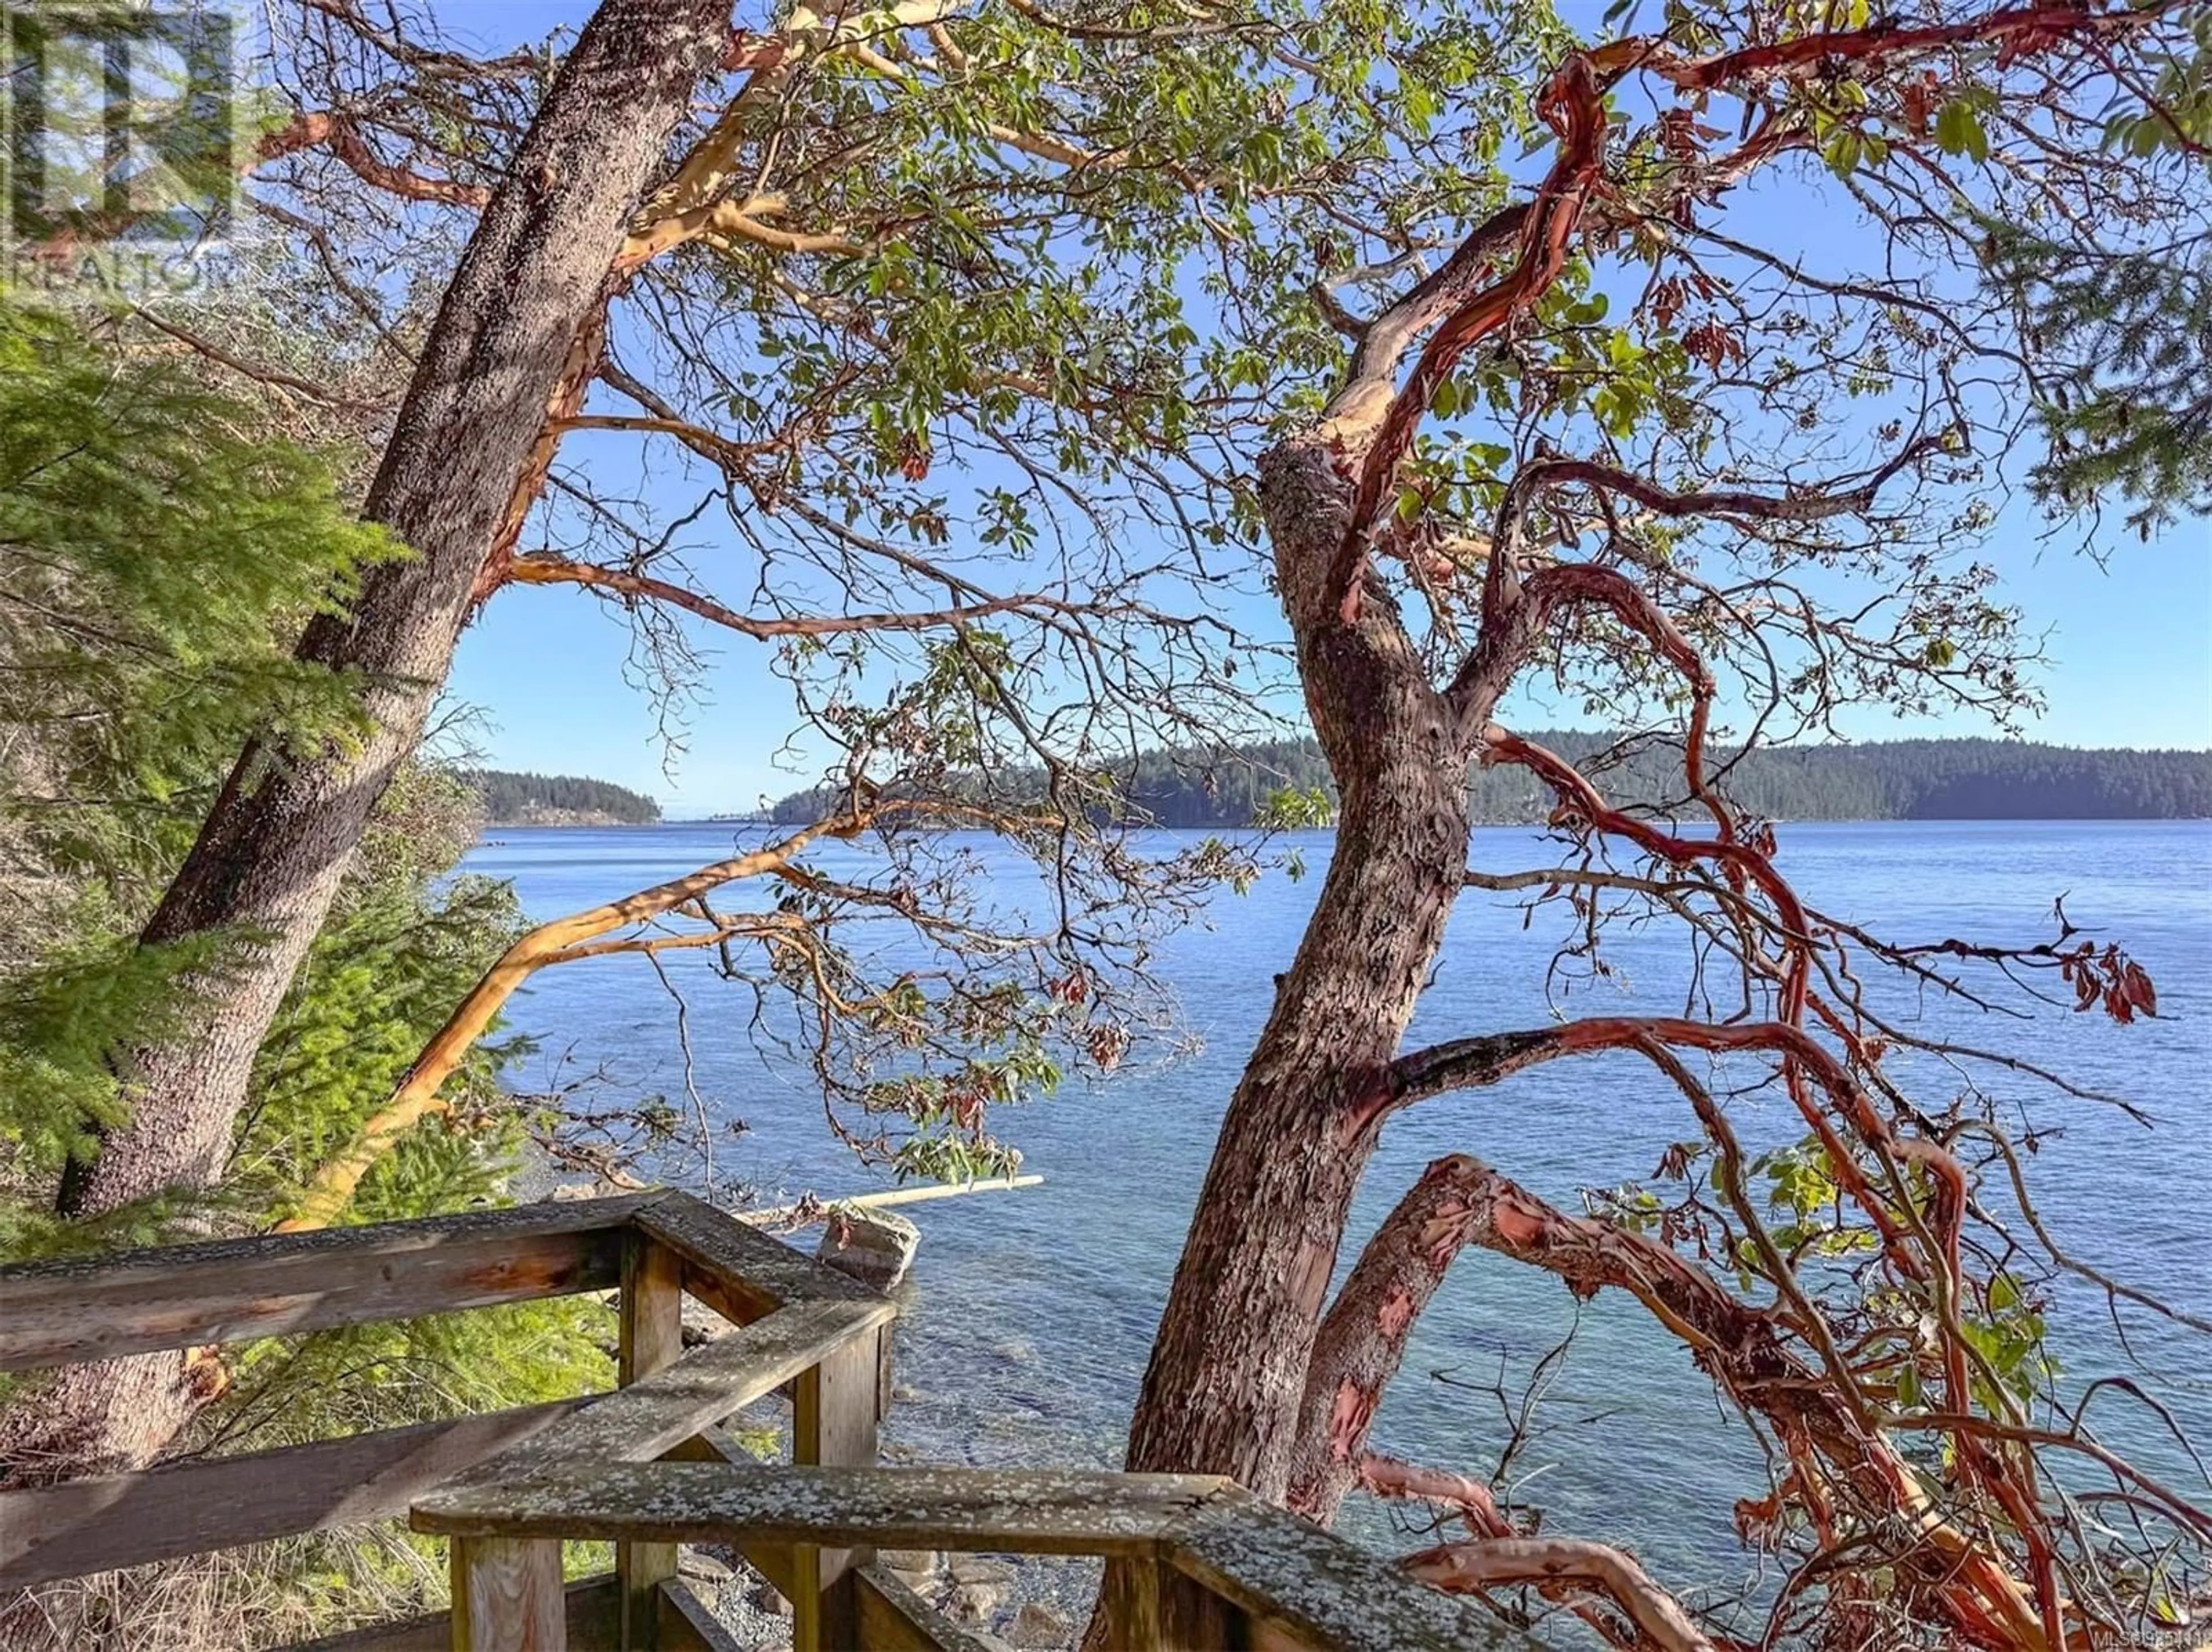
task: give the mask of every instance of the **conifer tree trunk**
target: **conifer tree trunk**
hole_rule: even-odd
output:
[[[219,932],[234,941],[222,967],[196,977],[176,1030],[131,1055],[125,1078],[131,1111],[89,1164],[72,1166],[59,1201],[64,1215],[95,1216],[168,1189],[206,1187],[220,1175],[259,1046],[301,961],[326,915],[344,867],[396,768],[414,750],[449,666],[477,574],[507,511],[575,340],[605,305],[610,264],[700,80],[717,59],[729,33],[728,0],[605,0],[577,39],[519,149],[510,177],[485,210],[444,299],[363,509],[414,554],[370,570],[351,612],[313,621],[297,650],[301,659],[361,677],[374,729],[361,743],[293,760],[261,744],[242,756],[142,938],[149,945]],[[29,1440],[18,1422],[0,1447],[21,1473],[132,1466],[160,1449],[189,1410],[174,1355],[76,1370],[46,1393]]]

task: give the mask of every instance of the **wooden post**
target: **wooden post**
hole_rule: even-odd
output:
[[[562,1566],[562,1546],[558,1540],[454,1539],[451,1544],[452,1594],[452,1644],[455,1652],[567,1652],[566,1608]]]
[[[619,1383],[626,1387],[674,1362],[682,1353],[682,1260],[676,1253],[632,1229],[624,1249],[620,1297]],[[616,1549],[621,1598],[623,1652],[650,1652],[658,1643],[659,1583],[678,1575],[678,1552],[676,1544],[623,1541]]]
[[[1163,1621],[1163,1597],[1171,1588],[1172,1579],[1169,1568],[1155,1558],[1134,1562],[1127,1568],[1125,1625],[1132,1652],[1158,1652],[1166,1645]]]
[[[1124,1638],[1117,1643],[1117,1652],[1210,1652],[1210,1649],[1257,1647],[1253,1624],[1238,1606],[1182,1572],[1170,1560],[1146,1557],[1109,1559],[1104,1571],[1101,1594]]]
[[[796,1384],[793,1456],[799,1465],[871,1467],[877,1462],[880,1333],[872,1330],[853,1339],[800,1376]],[[858,1644],[859,1603],[855,1572],[873,1559],[872,1552],[799,1546],[794,1551],[798,1595],[793,1600],[793,1652],[842,1652]]]

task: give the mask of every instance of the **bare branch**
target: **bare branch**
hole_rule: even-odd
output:
[[[1622,1551],[1596,1543],[1569,1540],[1511,1537],[1449,1544],[1407,1557],[1400,1563],[1410,1576],[1448,1592],[1469,1592],[1514,1582],[1553,1587],[1571,1583],[1600,1588],[1626,1611],[1648,1641],[1668,1652],[1713,1652],[1713,1643],[1699,1631],[1685,1609]]]

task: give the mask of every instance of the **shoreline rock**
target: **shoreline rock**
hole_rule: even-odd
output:
[[[890,1210],[831,1208],[816,1252],[817,1260],[874,1289],[889,1293],[906,1280],[922,1236],[916,1224]]]

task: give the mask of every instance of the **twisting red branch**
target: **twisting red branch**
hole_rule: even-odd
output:
[[[1330,589],[1337,593],[1346,624],[1358,618],[1361,579],[1378,509],[1435,392],[1468,349],[1524,313],[1559,277],[1591,191],[1600,177],[1607,125],[1602,85],[1586,58],[1577,53],[1552,77],[1539,104],[1539,112],[1560,137],[1559,155],[1520,228],[1518,255],[1511,272],[1454,311],[1432,333],[1407,381],[1395,395],[1363,461],[1346,531],[1331,573]]]
[[[376,156],[349,118],[331,112],[302,112],[284,127],[266,136],[257,144],[249,169],[308,149],[325,148],[368,185],[403,198],[481,209],[490,203],[491,188],[420,173],[384,162]]]
[[[1682,1018],[1602,1017],[1558,1028],[1553,1051],[1516,1053],[1516,1066],[1554,1054],[1621,1048],[1638,1048],[1674,1075],[1730,1163],[1729,1182],[1740,1187],[1740,1163],[1724,1120],[1668,1048],[1765,1049],[1777,1054],[1789,1094],[1820,1143],[1838,1186],[1874,1225],[1894,1267],[1926,1285],[1941,1325],[1942,1378],[1952,1412],[1972,1413],[1971,1346],[1958,1311],[1965,1275],[1960,1242],[1968,1196],[1965,1172],[1942,1145],[1899,1133],[1845,1065],[1804,1029],[1808,1009],[1843,1036],[1854,1061],[1863,1054],[1842,1019],[1809,989],[1815,936],[1802,903],[1773,863],[1771,841],[1746,841],[1704,780],[1703,753],[1713,681],[1698,653],[1644,590],[1619,572],[1577,564],[1543,570],[1515,596],[1516,618],[1538,626],[1565,603],[1607,606],[1688,681],[1696,701],[1684,758],[1688,787],[1722,826],[1715,839],[1690,839],[1610,806],[1594,784],[1554,754],[1492,725],[1485,729],[1485,762],[1516,763],[1534,772],[1561,800],[1556,820],[1583,831],[1624,838],[1668,865],[1717,862],[1735,888],[1756,890],[1773,912],[1779,1012],[1772,1022],[1719,1025]],[[1980,1437],[1959,1431],[1957,1461],[1964,1482],[1986,1491],[2022,1543],[2033,1606],[1994,1551],[1952,1532],[1941,1574],[1928,1580],[1925,1595],[1965,1640],[1982,1645],[2063,1646],[2068,1625],[2052,1546],[2037,1504],[2032,1455],[2016,1441],[1993,1449]],[[1615,1283],[1633,1290],[1676,1332],[1741,1357],[1750,1320],[1699,1324],[1721,1292],[1666,1247],[1601,1224],[1531,1212],[1508,1197],[1466,1225],[1475,1242],[1520,1254],[1576,1281]],[[1924,1526],[1928,1501],[1864,1410],[1850,1364],[1837,1352],[1824,1319],[1796,1289],[1789,1264],[1771,1256],[1770,1268],[1799,1332],[1820,1348],[1833,1412],[1775,1414],[1784,1441],[1809,1443],[1878,1508]],[[1413,1059],[1408,1081],[1431,1090],[1449,1081],[1449,1058],[1429,1051]],[[1800,1457],[1794,1478],[1825,1531],[1831,1525],[1814,1466]],[[1769,1386],[1746,1368],[1727,1386],[1755,1405]],[[1607,1273],[1581,1271],[1623,1244],[1639,1260]],[[1606,1246],[1557,1250],[1557,1221]],[[1904,1181],[1908,1165],[1928,1175],[1928,1197],[1917,1203]],[[1439,1275],[1448,1252],[1431,1260]],[[1333,1440],[1340,1454],[1356,1441]],[[1756,1215],[1739,1208],[1758,1233]],[[1836,1127],[1841,1119],[1857,1149]]]
[[[1518,257],[1507,275],[1452,311],[1432,334],[1407,382],[1398,391],[1361,463],[1353,502],[1329,582],[1346,624],[1358,619],[1362,578],[1382,502],[1437,387],[1470,347],[1526,313],[1564,271],[1574,238],[1586,227],[1586,210],[1604,188],[1603,164],[1608,123],[1604,94],[1621,77],[1641,70],[1696,96],[1723,89],[1753,98],[1760,87],[1814,76],[1845,64],[1881,65],[1956,46],[1994,45],[2005,63],[2073,41],[2145,27],[2183,0],[2153,0],[2152,3],[2103,15],[2079,4],[2001,9],[1948,23],[1913,26],[1885,21],[1858,29],[1816,31],[1701,58],[1686,58],[1664,39],[1638,35],[1571,56],[1547,82],[1537,112],[1560,137],[1559,153],[1520,226]],[[1777,151],[1785,138],[1781,124],[1767,119],[1741,157],[1752,163]],[[1711,182],[1733,181],[1740,168],[1732,165],[1716,169]]]
[[[2164,12],[2178,9],[2177,0],[2157,0],[2153,3],[2100,15],[2080,3],[2001,9],[1950,23],[1917,25],[1884,21],[1855,30],[1811,33],[1700,58],[1689,58],[1648,36],[1616,42],[1592,54],[1601,70],[1646,69],[1683,90],[1704,91],[1734,88],[1817,74],[1828,65],[1917,54],[1959,45],[1995,45],[2014,58],[2087,33],[2115,33],[2141,27]]]
[[[1609,806],[1591,782],[1555,755],[1493,726],[1486,732],[1486,761],[1516,762],[1539,775],[1562,800],[1561,817],[1589,830],[1626,839],[1674,865],[1709,859],[1760,891],[1775,909],[1782,952],[1779,1017],[1775,1023],[1725,1027],[1692,1021],[1611,1018],[1576,1023],[1560,1029],[1564,1047],[1589,1048],[1667,1045],[1718,1050],[1757,1047],[1778,1051],[1787,1091],[1820,1141],[1838,1183],[1881,1234],[1886,1254],[1902,1273],[1927,1284],[1941,1322],[1943,1377],[1951,1411],[1965,1415],[1972,1410],[1969,1342],[1958,1310],[1964,1272],[1960,1244],[1966,1199],[1966,1176],[1953,1155],[1936,1143],[1899,1134],[1845,1066],[1803,1029],[1808,1005],[1832,1024],[1840,1024],[1826,1005],[1813,1005],[1809,985],[1814,940],[1802,904],[1773,864],[1769,846],[1727,835],[1711,841],[1683,838]],[[2021,1539],[2037,1600],[2037,1645],[2064,1645],[2065,1620],[2053,1551],[2035,1505],[2033,1463],[2002,1463],[1979,1440],[1960,1434],[1957,1457],[1963,1473],[1992,1497]],[[1974,1606],[1945,1601],[1962,1634],[1979,1637],[1977,1613],[1991,1600],[1992,1561],[1978,1554]],[[1846,1123],[1889,1185],[1885,1198],[1832,1122],[1830,1106]],[[1918,1164],[1930,1178],[1927,1207],[1917,1210],[1901,1180],[1907,1163]],[[1705,731],[1702,714],[1695,718],[1685,762],[1694,791],[1704,794],[1697,768]],[[1700,664],[1694,667],[1701,713],[1711,689]],[[1917,1509],[1908,1484],[1898,1481],[1902,1513]],[[1620,612],[1633,625],[1637,604],[1622,598]],[[2016,1623],[1996,1644],[2022,1644]],[[1826,1095],[1829,1107],[1811,1093],[1808,1074]],[[1678,650],[1654,640],[1679,666]],[[1849,1370],[1832,1362],[1832,1373],[1842,1382]]]
[[[1655,1583],[1643,1568],[1620,1550],[1597,1543],[1557,1538],[1506,1537],[1442,1546],[1407,1558],[1401,1563],[1410,1576],[1448,1592],[1468,1592],[1508,1584],[1534,1583],[1549,1593],[1568,1584],[1601,1590],[1615,1602],[1634,1624],[1637,1644],[1661,1649],[1661,1652],[1713,1652],[1713,1645],[1678,1601]]]
[[[1690,1349],[1698,1365],[1741,1405],[1767,1418],[1796,1463],[1802,1497],[1819,1502],[1818,1487],[1829,1485],[1876,1517],[1893,1521],[1917,1540],[1894,1557],[1917,1576],[1924,1606],[1938,1613],[1963,1644],[2047,1652],[2058,1644],[2018,1581],[1995,1554],[1941,1515],[1913,1470],[1878,1426],[1856,1414],[1843,1390],[1797,1354],[1782,1335],[1783,1315],[1740,1302],[1710,1275],[1659,1240],[1595,1218],[1570,1215],[1471,1157],[1457,1156],[1431,1169],[1449,1181],[1457,1199],[1429,1223],[1428,1239],[1443,1258],[1471,1243],[1551,1272],[1582,1297],[1609,1286],[1627,1291]],[[1647,1048],[1652,1022],[1629,1031],[1615,1029],[1607,1044]]]
[[[1784,981],[1781,1019],[1793,1027],[1802,1020],[1809,975],[1808,932],[1803,905],[1763,850],[1731,836],[1714,841],[1685,838],[1662,830],[1651,823],[1611,808],[1591,782],[1562,757],[1494,724],[1484,730],[1484,762],[1512,764],[1528,768],[1553,790],[1570,816],[1598,832],[1630,840],[1655,857],[1677,865],[1709,859],[1756,884],[1775,905],[1785,935],[1791,938]],[[1705,711],[1711,693],[1711,680],[1699,662],[1694,681],[1698,706],[1686,747],[1685,768],[1693,792],[1702,804],[1711,804],[1702,780]],[[1624,600],[1609,604],[1626,616],[1639,609]],[[1632,582],[1621,579],[1619,585],[1635,592]],[[1656,613],[1639,590],[1635,594]]]
[[[1840,1037],[1855,1061],[1865,1059],[1862,1045],[1844,1018],[1810,991],[1816,938],[1802,903],[1773,864],[1771,839],[1747,842],[1734,830],[1732,814],[1705,782],[1704,754],[1714,680],[1693,647],[1644,589],[1617,571],[1574,564],[1542,570],[1514,596],[1510,613],[1518,631],[1541,629],[1557,609],[1571,603],[1602,604],[1642,637],[1688,682],[1695,701],[1683,753],[1686,786],[1720,827],[1715,840],[1688,839],[1608,805],[1594,784],[1555,755],[1492,725],[1484,730],[1486,762],[1512,762],[1534,772],[1561,800],[1558,819],[1591,832],[1629,840],[1656,859],[1680,867],[1702,859],[1717,863],[1734,888],[1755,887],[1772,908],[1778,939],[1779,1017],[1757,1036],[1779,1052],[1785,1089],[1820,1143],[1838,1185],[1881,1234],[1885,1254],[1901,1274],[1924,1283],[1940,1325],[1942,1380],[1951,1412],[1971,1414],[1974,1393],[1970,1365],[1984,1363],[1967,1335],[1960,1309],[1966,1276],[1960,1249],[1969,1190],[1962,1167],[1940,1144],[1897,1133],[1842,1064],[1802,1030],[1808,1009]],[[1979,1436],[1956,1433],[1956,1461],[1964,1480],[1989,1494],[2019,1536],[2033,1588],[2042,1643],[2063,1646],[2067,1627],[2054,1548],[2039,1510],[2033,1455],[2017,1442],[1994,1449]],[[1650,1038],[1710,1048],[1730,1048],[1741,1029],[1711,1029],[1699,1037],[1694,1023],[1640,1033],[1599,1021],[1567,1029],[1593,1047]],[[1832,1123],[1830,1108],[1846,1122],[1887,1187],[1879,1188]],[[1863,507],[1881,480],[1912,456],[1912,448],[1863,488],[1836,497],[1844,508]],[[1929,1178],[1926,1207],[1917,1209],[1903,1181],[1906,1165],[1917,1165]],[[1849,1367],[1831,1357],[1831,1371],[1850,1393]],[[1509,552],[1510,530],[1493,550],[1493,574]],[[1809,501],[1756,501],[1764,507],[1818,508]],[[1827,1107],[1808,1087],[1808,1072],[1826,1096]],[[1655,489],[1662,507],[1683,499]],[[1961,1633],[1975,1632],[1962,1616]],[[1678,1071],[1686,1092],[1695,1087]]]

